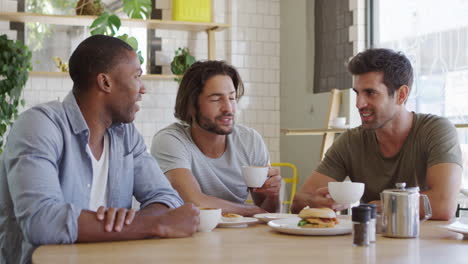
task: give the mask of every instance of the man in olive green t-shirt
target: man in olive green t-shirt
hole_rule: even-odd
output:
[[[344,132],[333,144],[318,167],[306,181],[296,195],[292,208],[293,212],[297,212],[307,205],[313,207],[330,207],[337,210],[344,208],[329,197],[327,185],[329,181],[343,181],[347,175],[352,181],[365,183],[365,190],[362,201],[380,205],[379,194],[385,189],[394,188],[396,182],[406,182],[408,187],[420,186],[422,192],[428,196],[432,207],[432,219],[448,220],[455,215],[457,194],[461,183],[462,165],[461,152],[455,127],[445,118],[427,114],[418,114],[408,111],[405,106],[413,80],[413,72],[410,62],[403,54],[387,49],[370,49],[360,53],[351,60],[348,66],[349,71],[354,75],[354,90],[356,94],[356,104],[362,120],[362,126]]]

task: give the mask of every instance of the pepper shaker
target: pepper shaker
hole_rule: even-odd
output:
[[[357,207],[353,207],[352,210],[353,233],[353,245],[358,246],[369,246],[369,224],[371,212],[370,208],[366,206],[359,206]]]

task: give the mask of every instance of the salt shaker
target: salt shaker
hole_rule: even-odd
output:
[[[370,208],[370,216],[368,232],[369,238],[369,242],[371,243],[375,243],[376,239],[376,225],[377,209],[377,205],[373,204],[360,204],[359,206],[363,207],[367,207]]]
[[[352,210],[353,233],[353,245],[360,246],[369,246],[369,224],[371,212],[370,208],[366,206],[359,206],[357,207],[353,207]]]

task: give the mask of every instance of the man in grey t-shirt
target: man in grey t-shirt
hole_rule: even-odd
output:
[[[175,116],[184,123],[175,123],[160,131],[154,136],[151,151],[174,188],[178,191],[185,202],[192,202],[200,206],[222,208],[224,212],[236,213],[241,215],[248,216],[266,211],[273,212],[277,210],[279,205],[278,195],[281,184],[281,178],[276,169],[269,169],[269,177],[261,188],[253,188],[251,192],[255,205],[244,204],[248,194],[248,189],[241,175],[241,167],[246,165],[257,166],[269,166],[269,158],[267,149],[261,137],[255,130],[234,123],[237,101],[243,95],[243,85],[240,77],[235,68],[221,61],[207,61],[194,63],[184,75],[178,91],[175,109]]]
[[[350,61],[348,68],[354,76],[354,90],[357,94],[356,105],[361,116],[362,123],[360,127],[349,130],[340,136],[328,151],[320,165],[305,182],[295,197],[292,211],[298,211],[305,206],[341,208],[329,195],[327,185],[331,181],[343,181],[347,175],[353,181],[366,183],[365,190],[362,201],[380,205],[379,193],[385,189],[395,187],[396,182],[406,182],[409,187],[419,186],[424,194],[428,196],[432,207],[433,219],[447,220],[454,216],[456,208],[456,198],[460,187],[462,168],[461,153],[455,128],[446,118],[425,114],[418,114],[408,111],[405,106],[413,80],[413,71],[409,60],[402,54],[386,49],[370,49],[359,54]]]

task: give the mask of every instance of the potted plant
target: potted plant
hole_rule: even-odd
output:
[[[21,97],[23,88],[27,81],[29,72],[32,68],[30,63],[32,55],[27,46],[25,46],[22,42],[18,41],[9,40],[6,35],[0,35],[0,117],[0,154],[3,151],[4,139],[9,128],[17,117],[19,105],[24,105],[24,101]]]
[[[89,15],[98,16],[102,14],[103,12],[103,6],[101,0],[79,0],[76,5],[75,10],[77,15]]]
[[[186,71],[196,60],[190,53],[190,50],[187,48],[179,48],[175,51],[175,55],[172,62],[171,63],[171,70],[173,74],[177,75],[177,77],[173,79],[178,82],[180,84],[182,77],[181,77]]]

